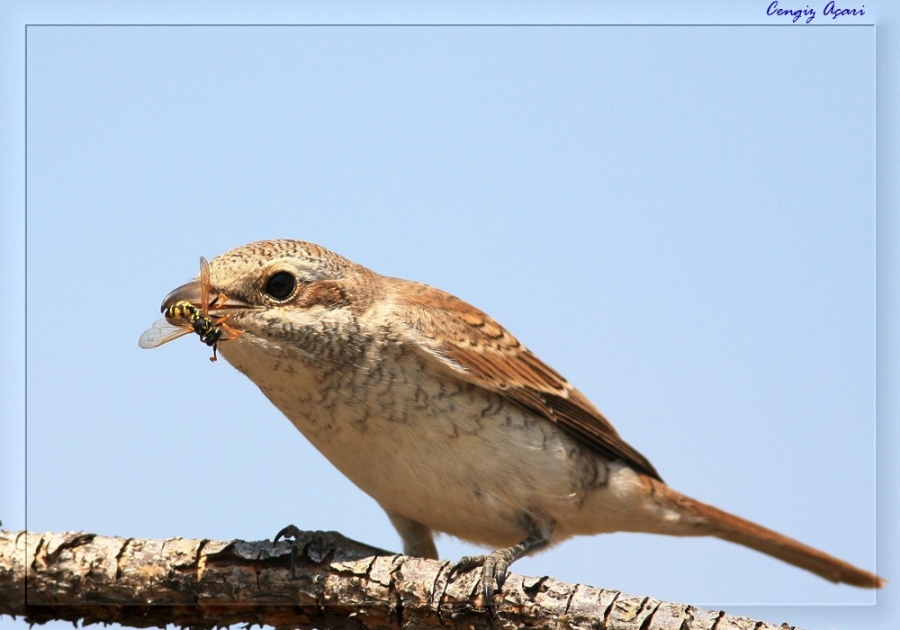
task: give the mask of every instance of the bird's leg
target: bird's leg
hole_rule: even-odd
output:
[[[468,570],[482,566],[482,590],[486,605],[489,605],[492,600],[495,590],[501,588],[508,572],[509,566],[516,560],[547,545],[550,535],[536,528],[530,535],[516,545],[496,550],[484,555],[468,556],[461,558],[451,570],[451,574],[456,572]]]
[[[403,542],[404,555],[438,560],[439,558],[431,529],[418,522],[396,513],[386,510],[388,516]]]

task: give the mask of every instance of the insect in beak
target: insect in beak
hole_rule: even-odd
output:
[[[187,283],[170,292],[163,301],[161,308],[164,318],[156,322],[142,334],[138,344],[143,348],[155,348],[179,337],[193,332],[199,336],[202,342],[214,348],[210,361],[217,361],[217,342],[233,340],[241,332],[225,324],[229,309],[247,308],[245,304],[237,300],[231,300],[224,294],[218,293],[210,301],[210,277],[208,261],[201,257],[200,262],[200,274],[198,280]]]

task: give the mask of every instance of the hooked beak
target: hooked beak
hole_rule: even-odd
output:
[[[182,301],[186,301],[198,306],[202,300],[201,291],[201,287],[199,281],[193,281],[180,286],[169,293],[164,299],[160,308],[161,312],[165,312],[170,307],[176,303]]]
[[[161,312],[165,313],[170,307],[179,302],[186,301],[199,308],[202,307],[204,297],[201,283],[196,280],[180,286],[169,293],[164,299],[161,306]],[[241,301],[216,292],[211,288],[207,296],[209,300],[208,309],[208,315],[222,317],[226,316],[231,312],[239,310],[248,310],[254,308]]]

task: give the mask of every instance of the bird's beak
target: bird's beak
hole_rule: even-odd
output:
[[[165,312],[170,307],[176,303],[182,301],[186,301],[198,306],[202,299],[201,284],[197,281],[193,281],[180,286],[169,293],[164,299],[160,308],[161,312]]]
[[[161,306],[161,312],[165,312],[171,306],[182,301],[188,302],[199,308],[203,306],[204,297],[209,300],[208,309],[209,316],[222,317],[234,311],[251,309],[251,306],[241,301],[217,292],[211,288],[205,296],[200,282],[195,280],[180,286],[168,294],[164,299]]]

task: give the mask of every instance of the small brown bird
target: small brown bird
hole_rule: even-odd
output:
[[[443,532],[496,550],[486,555],[461,559],[459,570],[482,566],[483,588],[488,599],[517,558],[573,536],[623,531],[689,536],[709,535],[750,547],[833,581],[869,588],[882,587],[884,579],[780,534],[676,492],[664,483],[651,462],[623,440],[603,414],[583,395],[486,314],[454,296],[424,284],[383,276],[312,243],[275,239],[242,246],[213,259],[198,280],[175,289],[162,303],[174,332],[161,320],[142,337],[141,346],[150,348],[193,330],[257,385],[307,439],[345,475],[381,505],[402,538],[405,554],[438,559],[432,532]]]

